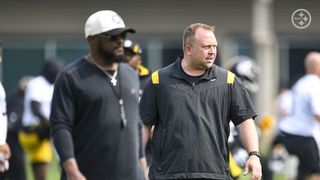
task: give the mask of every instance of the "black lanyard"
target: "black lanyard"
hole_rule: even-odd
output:
[[[127,120],[124,106],[124,102],[122,98],[121,86],[120,69],[120,62],[118,65],[117,73],[118,79],[118,83],[115,83],[115,86],[111,81],[113,80],[112,77],[109,77],[108,72],[100,68],[101,67],[97,64],[95,62],[92,57],[93,56],[88,55],[87,58],[90,61],[97,66],[97,68],[101,69],[110,81],[109,80],[107,81],[116,97],[118,98],[119,108],[120,106],[120,111],[121,123],[123,128],[126,127],[127,123]],[[119,86],[119,93],[117,93],[116,84],[120,85]],[[116,73],[115,71],[114,73]],[[117,78],[116,76],[115,78]]]
[[[118,66],[118,73],[117,75],[118,79],[118,83],[116,83],[120,86],[119,87],[118,89],[119,93],[117,92],[116,85],[115,86],[110,82],[112,81],[108,81],[108,83],[110,86],[113,92],[118,99],[118,101],[120,108],[120,115],[123,129],[127,124],[127,120],[124,106],[124,102],[122,97],[122,93],[121,89],[122,91],[120,72],[120,63]],[[111,78],[106,74],[108,79],[112,80],[111,79]]]

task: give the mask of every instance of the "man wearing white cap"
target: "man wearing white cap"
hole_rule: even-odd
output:
[[[56,148],[61,160],[63,168],[61,179],[74,179],[81,180],[86,179],[139,180],[144,179],[143,171],[139,163],[140,156],[138,152],[141,135],[139,132],[138,124],[140,119],[139,115],[138,106],[139,78],[132,68],[123,63],[119,63],[123,57],[123,44],[127,32],[133,33],[134,30],[126,27],[121,17],[115,12],[107,10],[103,10],[92,14],[87,20],[85,26],[85,36],[90,46],[90,53],[86,56],[68,65],[62,72],[56,81],[52,105],[51,116],[50,120],[53,140]]]

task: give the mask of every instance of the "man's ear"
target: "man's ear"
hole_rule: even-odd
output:
[[[192,46],[189,44],[187,44],[187,46],[186,44],[184,48],[186,55],[190,56],[192,53]]]
[[[92,46],[94,46],[97,42],[97,38],[94,36],[88,36],[87,39],[88,43]]]

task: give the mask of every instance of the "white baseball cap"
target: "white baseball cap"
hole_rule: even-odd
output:
[[[135,33],[135,30],[131,28],[125,27],[124,21],[123,20],[116,12],[109,10],[102,10],[97,12],[96,12],[90,16],[89,17],[86,22],[84,32],[85,30],[85,37],[96,35],[102,33],[107,33],[111,35],[119,35],[125,32],[128,32]]]

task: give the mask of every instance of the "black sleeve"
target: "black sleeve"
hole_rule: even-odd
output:
[[[63,73],[62,72],[56,81],[53,95],[52,102],[50,120],[52,131],[53,132],[56,130],[63,128],[67,129],[71,131],[73,124],[73,123],[75,112],[74,113],[75,107],[75,101],[74,92],[77,90],[74,87],[70,78],[67,74]]]
[[[149,78],[144,89],[140,102],[140,115],[143,122],[144,123],[150,125],[154,125],[158,115],[158,114],[156,106],[156,87],[157,85],[152,84],[151,78]]]
[[[54,144],[59,155],[61,159],[68,157],[74,157],[73,149],[70,150],[70,146],[73,146],[72,134],[73,122],[74,118],[75,102],[74,92],[76,91],[70,77],[64,72],[60,74],[55,83],[55,86],[52,101],[50,120],[51,134],[52,138],[54,138]],[[67,135],[66,140],[63,139],[61,133]],[[66,150],[65,143],[69,143],[68,145],[69,149]],[[63,151],[67,151],[67,152],[68,153],[63,153]],[[58,135],[55,134],[58,133]]]
[[[63,162],[68,159],[74,157],[74,150],[73,146],[72,137],[70,131],[69,131],[65,129],[61,129],[56,131],[55,132],[52,136],[53,142],[57,151],[58,155],[59,153],[60,161]]]
[[[32,111],[35,116],[39,117],[39,118],[41,121],[42,122],[49,120],[42,114],[40,108],[41,110],[40,103],[37,101],[31,101],[31,107]]]
[[[145,157],[145,151],[143,141],[143,136],[142,131],[143,131],[141,122],[138,123],[139,128],[138,126],[139,130],[139,158]]]
[[[38,135],[40,139],[50,139],[50,130],[49,121],[42,113],[40,109],[41,109],[41,104],[37,101],[31,101],[31,107],[32,111],[35,116],[39,117],[40,120],[40,124],[35,128],[35,131]]]
[[[234,124],[236,126],[246,120],[250,118],[254,118],[257,116],[254,110],[249,94],[245,88],[239,81],[236,77],[234,81],[234,82],[231,86],[231,103],[230,118]]]

